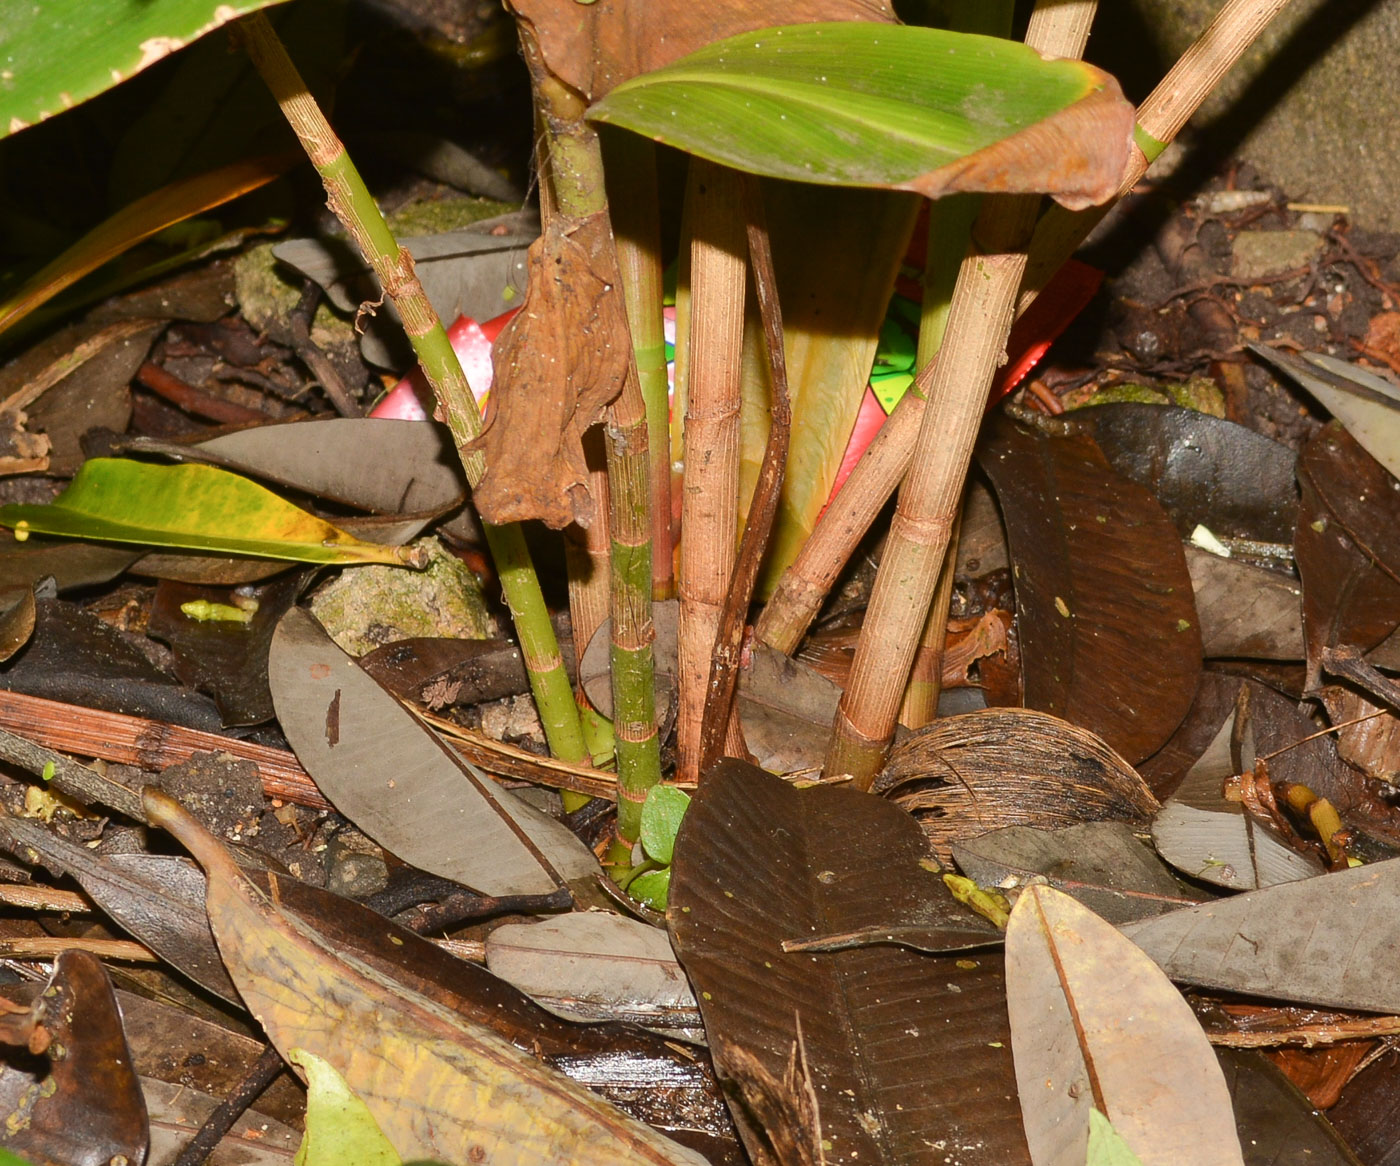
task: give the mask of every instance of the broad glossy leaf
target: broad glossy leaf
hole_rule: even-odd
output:
[[[781,1082],[794,1055],[818,1093],[827,1161],[945,1166],[951,1137],[965,1166],[1021,1166],[1028,1161],[1014,1106],[998,957],[979,953],[971,958],[928,956],[884,945],[816,953],[784,950],[783,940],[854,931],[881,911],[939,909],[951,929],[961,913],[985,933],[987,924],[951,902],[914,822],[887,802],[848,788],[799,789],[750,765],[727,759],[705,774],[678,837],[668,921],[677,953],[696,991],[717,1069],[736,1080],[750,1104],[767,1101],[766,1129],[792,1124],[798,1100],[760,1082]],[[752,1117],[736,1108],[741,1130]]]
[[[1051,712],[1095,732],[1132,764],[1154,753],[1168,738],[1187,713],[1201,665],[1201,641],[1191,582],[1177,533],[1163,510],[1145,489],[1117,475],[1089,437],[1044,435],[1003,419],[977,455],[997,491],[1006,523],[1012,557],[1026,706]]]
[[[151,821],[174,831],[207,870],[209,915],[222,953],[246,1002],[284,1056],[293,1047],[308,1049],[332,1064],[366,1105],[390,1141],[404,1154],[452,1162],[473,1160],[499,1164],[624,1162],[697,1165],[704,1159],[664,1138],[538,1062],[486,1028],[466,1021],[427,997],[407,990],[362,960],[344,958],[332,944],[277,904],[275,875],[272,898],[260,892],[240,873],[225,850],[170,798],[148,790],[146,804]]]
[[[368,562],[405,565],[412,555],[409,550],[363,542],[248,480],[215,467],[202,465],[160,466],[122,459],[99,458],[89,460],[55,501],[47,506],[15,504],[0,507],[0,522],[14,529],[56,535],[252,555],[285,560],[321,563]]]
[[[1025,45],[997,38],[905,26],[842,22],[791,25],[742,34],[707,46],[663,68],[622,83],[589,110],[589,117],[633,130],[702,157],[762,175],[806,182],[910,190],[932,197],[957,191],[1046,192],[1073,208],[1102,202],[1117,190],[1134,118],[1111,76],[1075,60],[1046,60]]]
[[[488,894],[551,894],[564,882],[588,881],[599,871],[590,850],[562,824],[523,802],[460,758],[336,645],[310,614],[294,608],[281,620],[273,639],[269,662],[269,679],[279,720],[296,754],[329,799],[362,830],[406,862]]]
[[[1339,1008],[1388,1013],[1400,1012],[1400,976],[1393,955],[1400,941],[1400,860],[1392,860],[1278,885],[1127,925],[1121,929],[1162,967],[1172,979],[1201,986]]]
[[[951,844],[1006,826],[1027,825],[1050,829],[1093,820],[1119,820],[1143,827],[1159,807],[1140,776],[1097,736],[1055,717],[1028,709],[994,708],[939,719],[897,745],[873,788],[918,815],[941,860],[951,861]]]
[[[134,5],[125,0],[45,0],[43,4],[7,5],[6,19],[0,27],[0,60],[5,62],[5,83],[0,92],[0,136],[16,132],[90,98],[164,58],[191,41],[247,13],[269,6],[278,0],[246,0],[225,4],[215,0],[146,0]]]
[[[1106,922],[1068,896],[1051,888],[1032,886],[1023,893],[1012,913],[1006,936],[1007,993],[1017,1077],[1027,1137],[1035,1166],[1078,1166],[1086,1160],[1091,1108],[1103,1106],[1118,1132],[1146,1166],[1244,1166],[1230,1099],[1218,1062],[1189,1005],[1156,966]]]

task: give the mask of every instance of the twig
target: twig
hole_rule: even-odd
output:
[[[210,1113],[201,1127],[184,1147],[172,1166],[202,1166],[245,1111],[268,1087],[285,1067],[281,1054],[270,1044],[244,1075],[231,1094]]]
[[[343,417],[359,417],[363,415],[363,409],[347,388],[337,369],[323,350],[313,340],[310,333],[310,325],[321,297],[321,287],[313,280],[306,279],[299,303],[290,315],[289,324],[294,348],[298,356],[314,376],[334,408]]]

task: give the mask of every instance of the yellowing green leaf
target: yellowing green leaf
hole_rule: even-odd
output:
[[[1104,201],[1116,191],[1131,139],[1134,115],[1111,76],[1076,60],[1046,60],[1026,45],[997,38],[907,26],[851,21],[774,27],[718,41],[670,65],[622,83],[589,110],[589,117],[633,130],[700,156],[750,172],[805,182],[912,190],[931,198],[955,191],[1046,192],[1072,208]]]
[[[65,491],[51,505],[14,504],[0,507],[0,523],[24,538],[29,532],[258,556],[314,563],[372,562],[415,565],[410,550],[365,543],[247,479],[209,465],[160,466],[130,460],[98,458],[87,461]]]
[[[704,1159],[640,1123],[488,1029],[403,986],[365,960],[346,953],[249,881],[223,846],[168,795],[149,787],[143,796],[148,821],[171,831],[199,861],[208,876],[206,903],[212,930],[230,974],[245,1002],[278,1050],[307,1049],[333,1065],[401,1155],[453,1163],[479,1162],[511,1166],[703,1166]]]
[[[306,1133],[294,1159],[294,1166],[340,1166],[351,1161],[358,1166],[402,1166],[402,1161],[363,1102],[352,1092],[341,1075],[326,1061],[305,1049],[295,1048],[288,1051],[288,1060],[303,1070],[307,1081]]]

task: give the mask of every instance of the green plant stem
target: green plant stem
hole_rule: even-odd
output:
[[[264,15],[258,11],[239,23],[247,51],[322,179],[329,205],[372,267],[384,291],[397,307],[406,333],[450,429],[469,482],[475,487],[484,475],[484,458],[465,447],[480,433],[481,421],[477,404],[442,325],[421,287],[410,254],[399,246],[344,147],[328,123]],[[532,690],[551,751],[560,759],[576,762],[587,758],[578,712],[556,638],[520,526],[483,526],[507,603],[512,614]]]
[[[868,789],[883,763],[949,543],[986,397],[1015,314],[1016,296],[1026,264],[1026,253],[1040,203],[1035,196],[986,197],[972,232],[973,243],[959,270],[942,347],[935,363],[911,469],[902,487],[846,688],[836,715],[825,767],[827,775],[849,774],[858,788]],[[1062,55],[1062,42],[1086,33],[1081,4],[1056,5],[1052,0],[1040,0],[1031,21],[1032,46]]]
[[[639,837],[641,808],[648,791],[661,779],[659,738],[655,714],[652,602],[652,545],[648,421],[634,360],[619,398],[608,409],[605,422],[610,536],[611,679],[618,778],[618,833],[626,841]],[[538,106],[546,128],[551,189],[559,215],[579,220],[608,210],[601,146],[596,132],[584,119],[585,106],[577,94],[548,73],[532,34],[521,24],[522,47],[531,70]]]
[[[660,236],[655,143],[625,131],[604,139],[608,173],[619,178],[608,194],[641,394],[645,405],[650,459],[649,486],[651,496],[652,592],[655,601],[674,597],[671,498],[670,407],[663,319],[663,265]]]

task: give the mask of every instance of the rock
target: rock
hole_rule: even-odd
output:
[[[1261,230],[1257,231],[1243,231],[1234,239],[1232,261],[1232,274],[1237,278],[1251,281],[1307,266],[1321,251],[1324,239],[1310,230]]]
[[[339,646],[348,653],[357,657],[393,641],[419,637],[482,639],[496,635],[496,628],[474,574],[462,563],[446,551],[435,538],[425,538],[418,543],[429,548],[429,566],[423,571],[380,565],[357,566],[347,570],[317,591],[311,602],[311,610]]]
[[[1394,63],[1400,56],[1400,5],[1371,3],[1367,0],[1297,0],[1283,9],[1191,122],[1205,132],[1214,163],[1235,155],[1251,161],[1295,200],[1349,206],[1353,218],[1377,228],[1400,228],[1400,204],[1393,193],[1400,185],[1400,122],[1390,116],[1384,95],[1394,91]],[[1089,58],[1116,73],[1131,99],[1140,100],[1221,8],[1220,0],[1134,0],[1116,15],[1108,10],[1089,47]],[[1154,40],[1159,59],[1151,61]]]

